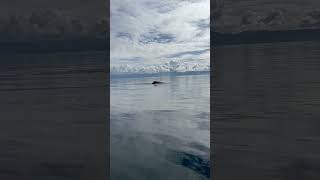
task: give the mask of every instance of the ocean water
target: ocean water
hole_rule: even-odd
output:
[[[209,157],[210,135],[209,109],[210,103],[210,77],[208,73],[204,75],[170,76],[162,77],[117,78],[111,78],[110,89],[111,98],[110,109],[110,136],[111,180],[124,180],[128,179],[137,180],[173,180],[182,179],[186,180],[191,179],[209,179],[210,175],[210,161]],[[165,82],[164,84],[154,85],[150,83],[155,80],[160,80]]]
[[[320,41],[302,41],[300,42],[287,42],[221,46],[215,48],[213,57],[214,61],[212,65],[215,69],[214,79],[210,94],[213,99],[212,104],[212,113],[214,117],[211,125],[214,138],[214,151],[215,155],[214,164],[214,179],[232,180],[237,179],[251,179],[268,180],[272,179],[281,180],[315,180],[320,179],[320,90]]]
[[[0,137],[0,180],[41,179],[57,179],[61,180],[72,179],[103,179],[106,175],[106,161],[105,146],[107,138],[105,136],[107,121],[106,107],[109,103],[106,99],[108,98],[106,76],[106,52],[78,52],[10,54],[0,55],[1,62],[0,71],[0,112],[1,116]]]

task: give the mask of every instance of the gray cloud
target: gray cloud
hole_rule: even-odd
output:
[[[171,3],[167,2],[164,5],[163,3],[158,1],[158,2],[156,1],[154,2],[145,2],[146,6],[152,9],[154,9],[159,13],[163,14],[164,13],[169,13],[171,11],[175,10],[177,5],[178,5],[178,2]]]
[[[244,31],[267,30],[287,30],[305,28],[319,28],[319,14],[320,1],[308,0],[301,1],[297,0],[291,0],[289,4],[284,0],[263,0],[255,1],[251,0],[247,1],[227,0],[215,0],[212,6],[217,15],[214,16],[213,30],[220,32],[237,32]]]
[[[301,26],[304,27],[315,27],[319,28],[320,26],[320,9],[315,9],[315,10],[308,12],[304,18],[302,18],[301,22]]]
[[[152,30],[147,33],[142,35],[139,40],[139,42],[143,44],[158,43],[169,43],[174,41],[175,39],[174,35],[167,33],[162,33],[158,31],[154,30]]]
[[[52,39],[87,39],[106,38],[107,32],[107,19],[103,16],[95,21],[87,21],[79,17],[70,15],[68,12],[50,9],[40,10],[32,12],[28,14],[20,15],[12,15],[4,16],[0,17],[0,41],[14,41],[35,40],[39,39],[43,40]]]
[[[209,29],[210,27],[210,19],[208,18],[204,19],[201,19],[197,21],[191,23],[193,24],[198,28],[201,30]]]
[[[210,51],[210,49],[205,49],[201,50],[187,51],[186,51],[172,54],[166,57],[170,58],[174,58],[183,56],[188,55],[199,55]]]
[[[132,37],[130,33],[126,32],[118,32],[116,36],[118,38],[123,38],[128,40],[132,40]]]

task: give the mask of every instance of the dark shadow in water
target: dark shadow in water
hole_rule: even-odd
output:
[[[169,160],[178,165],[180,165],[190,169],[203,176],[207,178],[208,180],[210,177],[210,161],[205,159],[202,157],[197,155],[184,152],[172,151],[169,154]]]

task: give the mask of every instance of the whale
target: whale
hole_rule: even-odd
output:
[[[165,82],[157,81],[153,81],[152,84],[163,84]]]

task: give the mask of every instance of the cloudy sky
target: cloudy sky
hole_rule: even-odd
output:
[[[320,29],[320,0],[247,0],[213,0],[217,3],[215,11],[219,13],[220,16],[216,16],[214,20],[214,31],[225,33],[235,33],[243,31],[252,31],[267,30],[271,31],[280,30],[306,29],[315,28]]]
[[[30,0],[26,1],[16,0],[1,0],[0,13],[0,42],[19,41],[46,40],[86,39],[92,39],[101,38],[105,39],[107,34],[108,26],[107,12],[109,8],[108,4],[106,0]]]
[[[189,71],[208,70],[210,59],[210,29],[209,25],[210,19],[210,0],[120,0],[111,0],[110,4],[111,18],[110,16],[111,70],[112,73],[132,72],[133,73],[149,73],[167,71]]]

